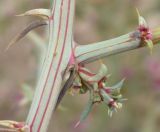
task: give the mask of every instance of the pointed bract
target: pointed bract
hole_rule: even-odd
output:
[[[139,27],[140,26],[148,27],[148,26],[145,20],[140,14],[138,9],[136,7],[137,15],[138,13],[138,17],[139,21],[138,19],[139,23]]]
[[[122,87],[125,80],[126,79],[122,79],[122,80],[110,88],[113,90],[120,90]]]
[[[51,11],[49,9],[45,9],[41,8],[40,9],[36,9],[30,10],[22,14],[18,15],[15,16],[37,16],[45,20],[48,20],[49,19],[51,15]]]
[[[86,106],[86,107],[82,113],[79,121],[76,123],[75,128],[79,126],[80,123],[86,119],[91,111],[93,104],[92,98],[92,94],[90,92],[90,97],[89,101]]]
[[[41,26],[47,25],[47,22],[43,21],[38,21],[40,20],[36,21],[35,21],[31,23],[26,27],[18,34],[17,35],[14,39],[13,37],[13,40],[10,42],[5,50],[5,52],[13,45],[24,37],[32,30]]]

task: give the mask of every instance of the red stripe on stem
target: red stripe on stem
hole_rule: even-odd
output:
[[[49,98],[48,99],[47,104],[45,108],[45,110],[42,117],[40,124],[38,128],[38,132],[40,131],[44,118],[49,104],[53,90],[54,86],[58,73],[62,60],[63,55],[64,51],[64,49],[66,42],[68,28],[69,18],[70,11],[69,13],[70,9],[70,0],[68,1],[69,3],[67,17],[67,19],[66,28],[64,41],[62,50],[60,58],[58,65],[58,70],[57,68],[56,73],[54,79],[54,80],[51,91],[50,92]]]
[[[36,117],[37,116],[40,105],[40,103],[41,103],[44,92],[47,80],[48,80],[50,69],[51,71],[52,64],[51,64],[48,74],[47,73],[47,78],[42,92],[38,106],[36,110],[36,112],[33,119],[31,124],[30,127],[30,131],[32,132],[33,125],[35,121]],[[55,0],[54,9],[54,11],[52,16],[54,16],[55,12],[56,2],[56,0]],[[60,20],[61,22],[61,18],[60,16]],[[61,14],[62,14],[62,13],[61,12]],[[52,61],[53,63],[53,60]]]

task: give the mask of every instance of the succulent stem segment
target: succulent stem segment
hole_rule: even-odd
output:
[[[26,122],[29,127],[31,132],[43,132],[47,131],[47,129],[52,113],[54,110],[56,106],[57,99],[61,90],[62,76],[62,75],[66,68],[68,64],[72,51],[72,34],[73,20],[74,14],[75,0],[54,0],[51,15],[49,19],[50,35],[50,39],[47,53],[44,62],[42,69],[41,75],[38,82],[34,97],[29,114]]]

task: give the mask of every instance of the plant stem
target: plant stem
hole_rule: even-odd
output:
[[[83,45],[78,45],[76,48],[75,54],[76,58],[79,63],[88,63],[104,57],[123,52],[139,48],[146,46],[145,42],[143,42],[138,38],[132,37],[134,33],[137,33],[137,31],[135,31],[130,33],[129,33],[113,39],[104,41],[91,44]],[[157,32],[153,32],[153,40],[152,40],[154,45],[159,43],[160,41],[160,33],[156,31]]]
[[[42,71],[37,85],[34,97],[28,117],[26,123],[30,128],[30,132],[46,132],[51,117],[56,105],[57,99],[61,90],[62,77],[61,75],[67,66],[70,58],[71,53],[72,41],[72,29],[74,12],[75,0],[54,0],[53,2],[52,15],[50,18],[50,37],[49,44],[47,52],[42,69]]]
[[[91,44],[83,45],[82,46],[80,45],[77,46],[75,54],[76,58],[79,63],[88,63],[92,61],[94,61],[100,58],[105,57],[110,55],[115,54],[126,51],[133,49],[134,49],[140,46],[140,39],[131,38],[131,35],[134,33],[129,33],[127,34],[113,39],[100,42]]]

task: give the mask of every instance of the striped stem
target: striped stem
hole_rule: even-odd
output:
[[[75,52],[76,60],[80,63],[88,63],[104,57],[116,54],[127,51],[135,49],[146,46],[146,43],[142,41],[141,40],[140,38],[136,37],[137,31],[133,31],[135,32],[131,32],[125,35],[119,36],[121,37],[114,38],[110,40],[106,40],[104,41],[91,44],[81,45],[76,44],[77,46],[75,50]],[[153,38],[152,40],[154,45],[159,44],[160,42],[160,32],[156,30],[154,31],[153,32]]]
[[[76,47],[75,54],[76,58],[79,63],[88,63],[92,61],[94,61],[100,58],[105,57],[110,55],[115,54],[126,51],[134,49],[140,47],[141,42],[140,39],[132,37],[133,32],[113,39],[104,41],[92,44],[83,45],[79,45]]]
[[[62,73],[66,68],[68,64],[70,56],[72,52],[72,32],[73,22],[74,12],[75,0],[54,0],[53,2],[52,15],[50,18],[50,37],[48,49],[45,58],[41,73],[36,89],[34,98],[31,107],[26,123],[30,128],[30,132],[46,132],[53,111],[54,111],[57,100],[58,97],[61,90],[62,77],[61,75]]]

